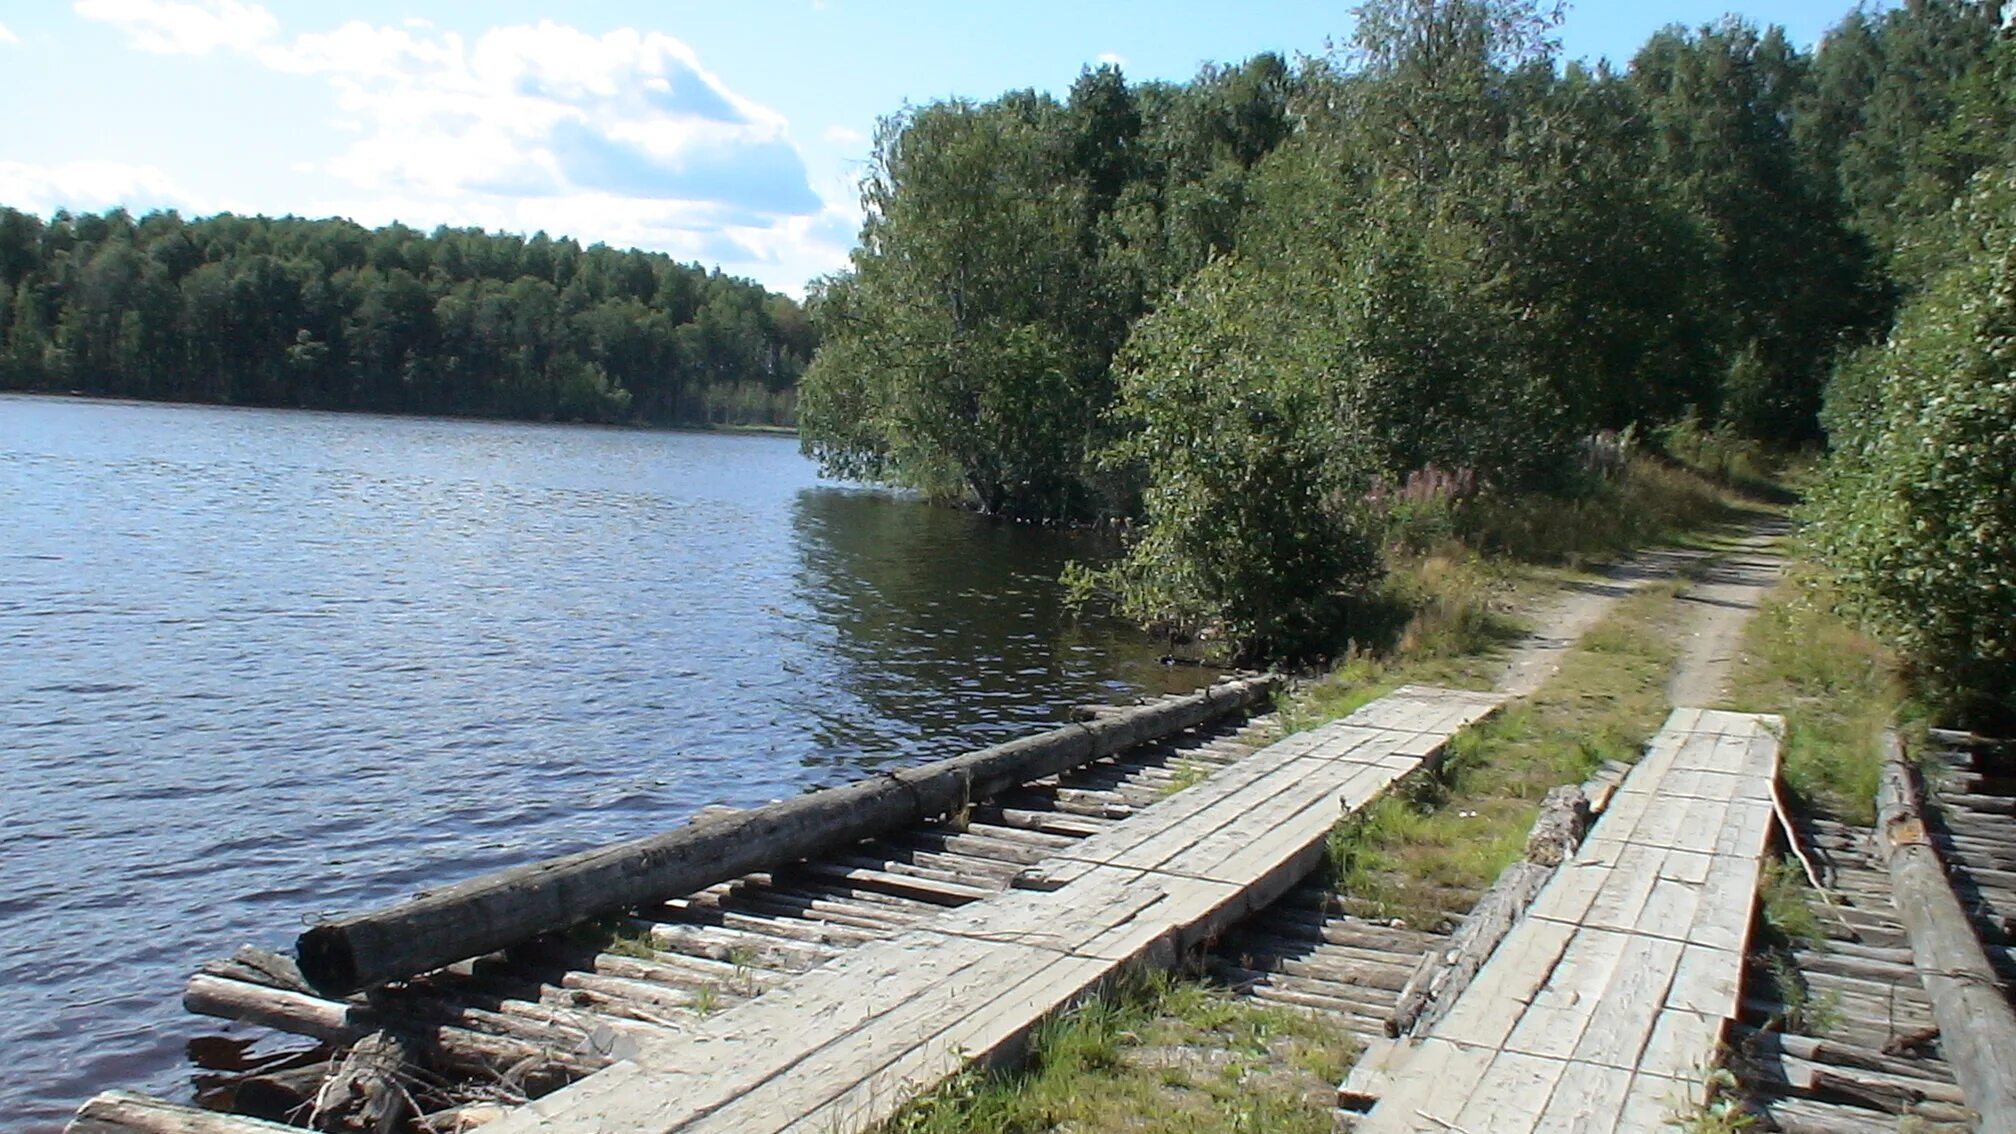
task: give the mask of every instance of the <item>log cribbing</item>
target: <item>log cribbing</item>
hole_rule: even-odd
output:
[[[1268,695],[1278,680],[1270,674],[1219,683],[1195,694],[1158,701],[963,755],[736,813],[700,819],[674,830],[498,872],[440,889],[394,906],[317,924],[302,934],[295,945],[299,967],[307,982],[324,995],[342,996],[499,949],[621,909],[698,890],[743,875],[841,847],[892,829],[960,811],[974,800],[1248,708]]]
[[[1878,818],[1876,848],[1889,867],[1894,902],[1911,941],[1915,963],[1940,1029],[1940,1048],[1971,1106],[1981,1117],[1980,1130],[2016,1130],[2016,1039],[2016,1017],[1962,905],[1954,893],[1940,857],[1927,832],[1917,786],[1895,730],[1886,730],[1883,739],[1884,758],[1877,791]]]

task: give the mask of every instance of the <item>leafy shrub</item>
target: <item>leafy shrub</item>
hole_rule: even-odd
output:
[[[1123,609],[1144,622],[1191,633],[1215,627],[1242,656],[1290,656],[1329,647],[1348,599],[1378,577],[1377,546],[1364,497],[1370,478],[1361,462],[1365,444],[1349,435],[1335,404],[1341,387],[1316,379],[1324,371],[1304,320],[1318,317],[1305,304],[1283,301],[1264,274],[1231,257],[1201,271],[1178,299],[1140,325],[1125,355],[1121,407],[1136,426],[1108,458],[1148,469],[1143,496],[1146,525],[1114,575]]]
[[[1955,206],[1965,220],[1950,229],[1962,243],[1951,265],[1905,307],[1888,342],[1844,366],[1830,398],[1829,418],[1842,427],[1811,510],[1813,543],[1866,613],[1895,640],[1928,694],[1964,719],[2016,717],[2016,551],[2016,165],[1977,177],[1975,192]]]

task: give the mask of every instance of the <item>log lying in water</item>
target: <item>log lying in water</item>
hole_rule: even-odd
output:
[[[1981,1130],[2016,1130],[2016,1040],[2016,1017],[1981,946],[1971,922],[1954,893],[1937,852],[1926,831],[1916,786],[1894,730],[1884,734],[1885,759],[1879,780],[1877,850],[1888,861],[1894,902],[1909,934],[1916,965],[1941,1030],[1940,1047],[1970,1105],[1981,1115]]]
[[[491,874],[429,893],[407,903],[315,925],[300,936],[296,948],[300,972],[317,991],[338,996],[404,978],[634,905],[691,892],[747,873],[834,849],[905,825],[959,812],[975,800],[1246,708],[1267,696],[1277,679],[1264,675],[1221,683],[1198,693],[1148,704],[961,756],[734,814],[703,819],[673,831]]]

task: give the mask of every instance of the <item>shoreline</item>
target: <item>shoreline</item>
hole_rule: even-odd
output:
[[[186,407],[225,410],[243,410],[439,421],[603,429],[630,431],[760,435],[796,438],[799,433],[798,427],[753,423],[737,424],[567,421],[490,415],[412,412],[378,409],[347,409],[276,404],[258,404],[142,398],[124,395],[104,395],[73,391],[0,389],[0,397],[15,397],[116,405]]]

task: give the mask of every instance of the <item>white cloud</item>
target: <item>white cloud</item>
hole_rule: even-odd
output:
[[[1096,57],[1096,62],[1122,67],[1127,66],[1129,62],[1126,57],[1116,52],[1101,52]]]
[[[531,197],[581,194],[739,204],[773,215],[797,215],[820,208],[781,115],[728,89],[683,42],[661,33],[622,29],[598,36],[552,22],[490,29],[470,42],[455,34],[353,23],[260,49],[257,57],[277,70],[321,77],[332,85],[345,121],[360,124],[362,137],[330,160],[327,171],[366,190]]]
[[[121,27],[134,47],[151,53],[203,55],[217,49],[252,50],[278,34],[279,23],[264,7],[238,0],[75,0],[73,8],[80,17]]]
[[[225,47],[277,71],[328,83],[338,112],[327,125],[349,136],[311,171],[336,188],[323,202],[282,201],[280,211],[343,214],[368,225],[398,220],[421,227],[444,224],[552,234],[662,250],[683,258],[719,261],[795,292],[807,278],[843,264],[855,224],[850,193],[818,193],[781,115],[727,87],[684,42],[666,34],[625,28],[598,35],[558,23],[497,27],[468,38],[417,20],[381,26],[354,19],[326,31],[285,37],[265,9],[237,0],[75,0],[79,14],[117,25],[143,50],[199,53]]]
[[[3,23],[0,23],[0,45],[9,44],[18,44],[20,40],[19,36],[15,33]]]
[[[122,205],[138,211],[186,204],[189,197],[172,176],[157,167],[108,161],[78,161],[46,166],[0,160],[0,200],[22,210],[45,215],[63,207],[75,211],[98,211]]]
[[[868,137],[860,131],[843,125],[831,125],[823,133],[824,139],[830,142],[845,144],[858,144],[866,141]]]

